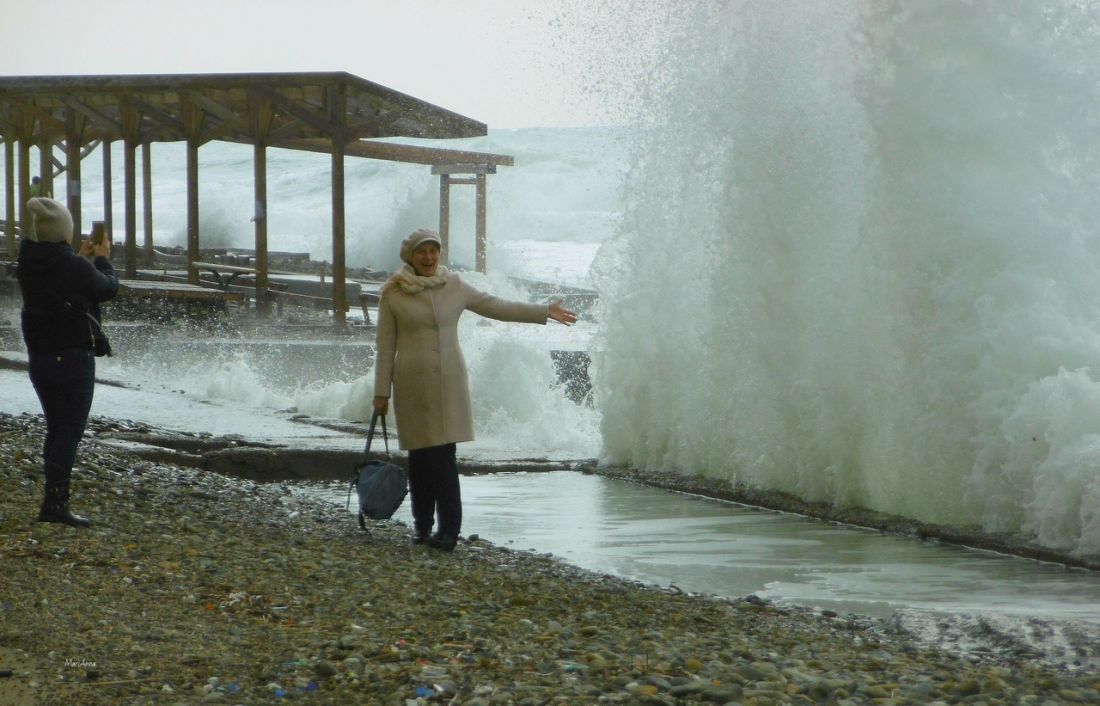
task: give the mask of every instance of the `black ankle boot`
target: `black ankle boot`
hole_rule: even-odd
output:
[[[46,486],[44,499],[37,520],[41,522],[48,522],[64,524],[74,527],[89,527],[91,523],[89,519],[73,514],[69,509],[69,484],[67,480],[59,483],[50,483]]]
[[[427,538],[426,542],[430,547],[449,552],[454,551],[457,543],[457,537],[450,535],[441,533],[437,533]]]
[[[409,536],[413,545],[422,545],[427,543],[431,533],[431,524],[426,527],[422,525],[414,524],[413,533]]]

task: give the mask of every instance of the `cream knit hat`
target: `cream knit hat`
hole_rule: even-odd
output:
[[[34,225],[33,238],[40,242],[67,242],[71,243],[73,235],[73,222],[70,212],[64,204],[46,197],[36,197],[29,200],[27,206],[34,218]]]
[[[411,265],[413,252],[422,243],[431,241],[437,243],[442,249],[442,243],[439,235],[436,231],[426,228],[422,228],[414,231],[402,241],[400,251],[400,256],[403,261]]]

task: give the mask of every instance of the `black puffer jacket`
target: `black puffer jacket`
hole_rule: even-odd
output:
[[[112,299],[117,294],[118,278],[107,257],[96,257],[93,263],[74,252],[69,244],[24,240],[20,247],[17,272],[23,297],[22,330],[25,343],[29,353],[44,353],[71,348],[91,348],[99,327],[88,319],[87,313],[99,320],[99,303]]]

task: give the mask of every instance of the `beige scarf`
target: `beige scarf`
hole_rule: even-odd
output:
[[[418,276],[411,265],[405,264],[401,269],[394,273],[382,288],[381,293],[385,294],[395,285],[400,287],[405,292],[409,294],[415,294],[427,289],[439,287],[446,283],[449,272],[445,266],[440,265],[437,269],[436,274],[430,277]]]

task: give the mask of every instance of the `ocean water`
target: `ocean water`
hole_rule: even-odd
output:
[[[517,164],[488,178],[487,275],[464,271],[466,280],[501,297],[527,300],[533,297],[515,278],[576,287],[591,287],[588,271],[599,245],[618,227],[622,206],[619,194],[633,133],[622,128],[492,130],[487,137],[437,143],[411,140],[405,142],[513,155]],[[293,414],[347,421],[369,420],[373,383],[373,359],[367,340],[244,340],[212,330],[146,330],[108,321],[117,356],[99,361],[100,374],[183,407],[204,404],[260,410],[286,418]],[[553,322],[544,327],[490,322],[470,313],[460,321],[460,339],[468,363],[478,439],[463,449],[467,457],[589,459],[599,454],[599,410],[591,404],[577,405],[566,396],[551,356],[554,351],[586,351],[598,324],[588,318],[570,329]],[[426,166],[347,158],[347,262],[389,271],[398,266],[398,243],[411,229],[438,225],[438,180]],[[314,260],[331,260],[330,160],[324,155],[270,149],[268,158],[269,246],[272,250],[310,253]],[[200,149],[200,240],[203,247],[253,248],[252,148],[213,142]],[[185,152],[179,143],[153,145],[154,242],[160,247],[186,244]],[[474,258],[474,187],[452,186],[451,259],[455,269],[472,269]],[[83,230],[103,218],[102,155],[98,149],[82,163]],[[114,241],[122,239],[124,208],[121,144],[113,146]],[[18,314],[13,305],[0,314],[17,332]],[[185,428],[194,427],[194,415],[182,412]],[[92,414],[113,414],[98,403]],[[62,176],[54,189],[64,199]],[[17,334],[9,347],[22,351]]]
[[[596,354],[603,462],[717,478],[934,522],[1012,534],[1064,552],[1100,556],[1100,140],[1100,11],[1096,4],[1059,0],[901,0],[885,2],[807,0],[794,13],[784,4],[748,0],[669,7],[669,51],[644,95],[653,129],[630,173],[632,190],[620,225],[592,267],[603,305]]]

